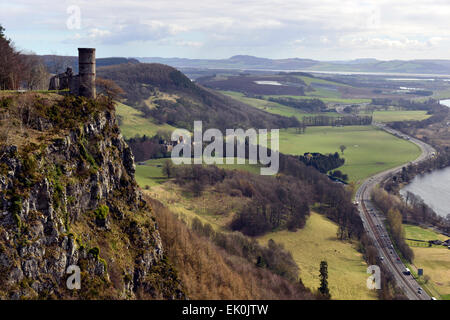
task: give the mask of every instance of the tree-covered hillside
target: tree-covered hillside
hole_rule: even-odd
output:
[[[195,84],[181,72],[169,66],[158,64],[122,64],[98,69],[98,76],[113,80],[126,91],[126,103],[131,106],[143,112],[144,116],[155,120],[159,123],[165,123],[177,127],[192,129],[194,120],[202,120],[204,128],[217,128],[221,129],[232,128],[282,128],[295,126],[299,123],[295,119],[267,113]]]

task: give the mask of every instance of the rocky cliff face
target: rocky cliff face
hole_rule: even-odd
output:
[[[131,151],[122,138],[115,120],[114,111],[107,100],[98,102],[72,97],[61,98],[57,97],[23,95],[0,99],[0,209],[0,298],[7,299],[38,298],[108,298],[112,299],[141,298],[185,298],[176,273],[165,258],[159,234],[150,208],[143,199],[134,179],[134,159]],[[78,266],[81,271],[81,288],[77,290],[67,289],[68,266]]]

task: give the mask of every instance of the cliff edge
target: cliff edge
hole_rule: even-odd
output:
[[[49,298],[66,299],[181,299],[185,297],[181,284],[174,269],[165,257],[160,237],[151,208],[143,199],[134,178],[135,169],[133,154],[122,138],[116,122],[114,108],[107,99],[91,100],[79,97],[29,93],[25,94],[1,94],[0,99],[0,299],[45,299]],[[81,289],[67,289],[68,270],[69,266],[78,266],[81,272]]]

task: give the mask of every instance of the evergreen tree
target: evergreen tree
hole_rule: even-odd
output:
[[[324,298],[328,299],[332,298],[329,292],[328,283],[328,266],[327,261],[321,261],[320,266],[320,276],[319,274],[320,280],[320,286],[318,290]]]
[[[5,29],[1,24],[0,27],[0,38],[5,38],[5,32],[4,34]]]

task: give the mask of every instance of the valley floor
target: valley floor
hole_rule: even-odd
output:
[[[305,227],[296,232],[282,231],[270,233],[258,239],[261,243],[265,243],[272,238],[275,242],[283,244],[287,250],[292,253],[295,261],[300,269],[300,276],[305,286],[312,289],[316,289],[320,286],[319,271],[319,265],[322,260],[328,261],[328,282],[332,299],[339,299],[366,300],[377,299],[376,293],[368,289],[366,285],[366,280],[368,276],[366,272],[367,266],[363,259],[361,254],[356,250],[356,244],[337,240],[337,236],[338,226],[325,217],[316,213],[312,213],[307,222]]]
[[[347,126],[343,127],[307,127],[305,134],[300,134],[296,133],[295,129],[280,130],[280,151],[285,154],[302,155],[306,152],[319,152],[325,154],[339,152],[340,145],[345,145],[346,148],[342,156],[346,161],[344,165],[338,169],[349,175],[349,180],[358,183],[375,174],[411,161],[417,158],[421,152],[417,146],[410,142],[396,137],[372,126]]]
[[[376,293],[368,290],[366,286],[367,275],[366,270],[367,266],[361,254],[357,250],[357,242],[339,241],[337,237],[337,225],[322,215],[313,212],[308,219],[305,227],[295,232],[284,231],[272,232],[257,239],[261,244],[266,245],[269,239],[273,239],[277,243],[283,244],[286,249],[291,252],[300,269],[300,276],[306,287],[314,291],[319,287],[319,266],[321,260],[327,260],[329,268],[329,284],[333,299],[377,299]],[[209,223],[214,229],[224,232],[230,232],[225,226],[230,222],[232,215],[242,204],[242,198],[237,198],[206,190],[201,196],[194,198],[187,194],[183,194],[182,189],[170,182],[156,184],[143,192],[160,201],[187,223],[197,216],[203,223]]]

